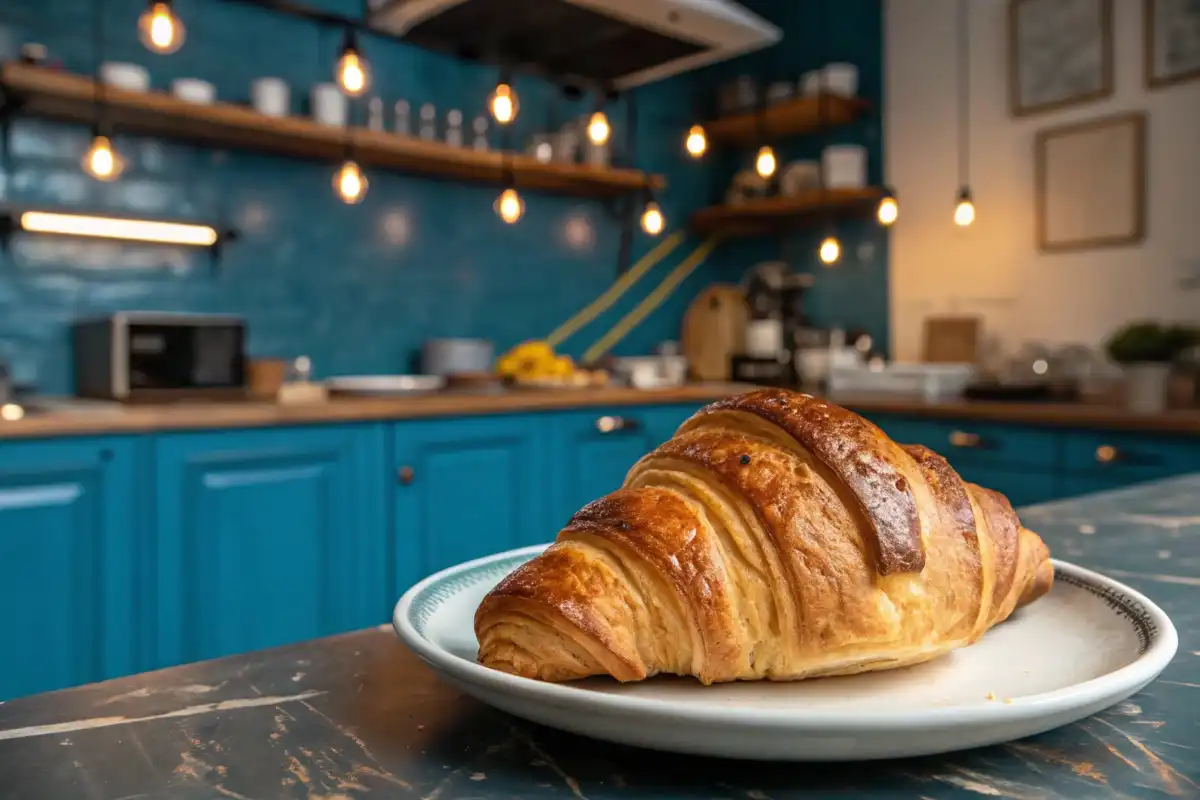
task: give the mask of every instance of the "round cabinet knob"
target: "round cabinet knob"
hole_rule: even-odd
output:
[[[414,471],[412,467],[404,464],[398,471],[397,475],[399,483],[406,486],[411,485],[414,479]]]
[[[611,433],[623,430],[630,430],[637,427],[637,422],[633,419],[615,416],[610,416],[606,415],[598,418],[595,423],[596,430],[600,433],[605,434]]]
[[[979,434],[962,431],[955,431],[950,434],[949,440],[951,445],[958,448],[977,448],[981,447],[983,442],[982,438]]]
[[[1095,458],[1098,463],[1105,464],[1109,464],[1114,463],[1120,459],[1120,452],[1114,447],[1110,445],[1100,445],[1095,452]]]

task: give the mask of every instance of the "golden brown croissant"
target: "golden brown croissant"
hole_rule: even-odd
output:
[[[625,682],[663,673],[694,676],[704,683],[745,679],[785,680],[887,669],[923,662],[977,640],[986,630],[1049,590],[1054,576],[1047,548],[1036,534],[1023,528],[1008,501],[1000,494],[963,481],[943,458],[924,447],[897,445],[872,423],[834,404],[800,393],[765,389],[722,401],[698,411],[672,438],[635,464],[621,489],[579,510],[547,551],[518,568],[484,598],[474,618],[481,663],[499,670],[553,682],[607,674]]]

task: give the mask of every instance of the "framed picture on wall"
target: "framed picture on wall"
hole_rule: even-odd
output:
[[[1154,88],[1200,78],[1200,0],[1145,0],[1145,80],[1147,87]]]
[[[1009,19],[1008,28],[1010,105],[1013,116],[1022,116],[1092,101],[1110,96],[1113,90],[1113,55],[1112,0],[1009,0]]]
[[[1136,244],[1144,239],[1146,227],[1146,114],[1136,111],[1039,131],[1035,141],[1035,200],[1038,247],[1042,252],[1060,252]]]

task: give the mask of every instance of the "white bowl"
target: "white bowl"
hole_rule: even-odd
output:
[[[146,68],[136,64],[125,62],[103,62],[100,67],[100,73],[101,79],[105,84],[128,91],[147,91],[150,86],[149,74]]]
[[[187,102],[202,105],[212,104],[216,99],[216,90],[214,85],[206,81],[192,78],[181,78],[173,81],[171,85],[171,91],[178,98]]]
[[[262,115],[273,117],[287,117],[290,112],[290,90],[288,85],[283,79],[272,77],[263,77],[252,82],[250,91],[251,103],[255,110]]]

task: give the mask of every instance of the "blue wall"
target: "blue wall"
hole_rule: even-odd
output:
[[[620,225],[599,202],[526,193],[526,218],[508,227],[491,212],[496,190],[371,171],[369,195],[360,207],[337,203],[329,186],[334,165],[196,148],[173,142],[118,136],[115,141],[132,165],[120,182],[104,186],[78,170],[87,130],[23,120],[12,128],[10,157],[0,167],[0,201],[121,210],[159,217],[227,221],[244,233],[214,268],[207,256],[181,250],[17,237],[10,252],[0,255],[0,357],[12,360],[19,380],[53,392],[70,391],[69,322],[81,317],[134,308],[240,313],[250,319],[250,349],[255,356],[310,354],[322,375],[403,370],[422,339],[434,336],[483,336],[503,347],[546,333],[605,288],[616,275]],[[145,51],[136,40],[135,22],[142,0],[107,0],[105,59],[135,61],[150,67],[153,86],[164,89],[174,77],[195,76],[214,82],[222,99],[244,101],[254,77],[277,74],[292,85],[295,110],[301,112],[308,86],[328,78],[340,35],[303,22],[216,0],[178,0],[190,36],[181,52],[164,58]],[[733,167],[728,157],[697,165],[682,154],[681,139],[694,114],[694,98],[711,84],[747,67],[734,62],[638,90],[638,165],[665,175],[670,185],[662,203],[671,226],[684,224],[690,211],[718,197]],[[375,71],[376,88],[388,104],[400,97],[475,114],[495,82],[495,72],[384,40],[364,41]],[[818,322],[863,324],[886,335],[886,239],[868,224],[843,230],[849,258],[842,268],[821,273],[811,306]],[[0,8],[0,55],[9,55],[22,41],[41,41],[71,71],[91,70],[91,0],[7,0]],[[675,337],[686,304],[700,287],[715,280],[736,280],[755,260],[778,255],[778,241],[725,245],[667,303],[619,346],[617,353],[648,352],[658,341]],[[840,49],[824,56],[863,64],[863,94],[879,97],[880,20],[879,0],[849,0],[831,20]],[[748,4],[785,26],[786,41],[771,71],[792,75],[818,62],[809,10],[817,0],[795,3]],[[564,349],[576,355],[611,326],[683,256],[679,250],[614,309],[568,342]],[[550,87],[530,80],[518,84],[523,109],[514,141],[522,141],[546,119]],[[787,242],[783,252],[802,268],[811,268],[816,242],[810,235]],[[879,176],[878,118],[845,135],[872,142],[872,177]],[[854,260],[859,241],[876,246],[872,260]],[[639,231],[635,235],[635,257],[654,244]],[[325,0],[324,5],[356,9],[358,0]],[[797,155],[819,144],[793,142]],[[568,231],[589,235],[569,242]]]

